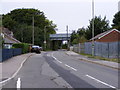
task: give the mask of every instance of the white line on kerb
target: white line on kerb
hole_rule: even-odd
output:
[[[107,86],[113,88],[117,88],[113,86],[106,83],[95,78],[89,75],[85,75],[88,77],[94,80]]]
[[[17,87],[16,85],[17,89],[19,89],[20,90],[21,86],[21,81],[19,77],[17,81]]]
[[[74,68],[66,64],[64,65],[74,70],[75,71],[76,71],[78,70]]]

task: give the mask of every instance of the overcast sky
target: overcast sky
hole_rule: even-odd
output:
[[[92,17],[92,0],[3,0],[1,1],[0,10],[0,14],[4,14],[8,13],[12,10],[20,8],[32,8],[39,9],[39,10],[44,12],[46,17],[50,20],[51,20],[56,24],[58,29],[57,33],[66,33],[66,25],[70,26],[69,27],[70,33],[73,30],[77,30],[78,28],[85,27],[85,28],[89,25],[89,21]],[[103,19],[105,15],[110,22],[110,26],[112,23],[112,21],[115,14],[116,13],[118,12],[118,1],[120,0],[94,0],[95,2],[95,14],[96,16],[100,16],[100,14]]]

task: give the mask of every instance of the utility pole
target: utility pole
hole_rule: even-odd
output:
[[[46,25],[44,28],[44,50],[46,50]]]
[[[92,23],[92,39],[94,36],[94,0],[92,0],[92,20],[93,18]],[[94,57],[94,38],[92,41],[92,54]]]
[[[33,27],[32,34],[32,43],[34,46],[34,15],[32,18],[33,23],[32,21],[32,25]]]
[[[69,50],[69,46],[68,35],[68,25],[66,26],[67,36],[67,50]]]

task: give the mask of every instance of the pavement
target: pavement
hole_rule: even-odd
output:
[[[34,55],[34,53],[26,53],[28,54],[24,54],[13,57],[5,61],[0,63],[0,68],[1,66],[0,73],[0,77],[1,75],[0,79],[0,83],[2,83],[2,81],[6,80],[15,76],[16,73],[17,75],[17,73],[20,69],[24,63],[30,56]]]
[[[66,54],[70,56],[75,56],[79,59],[84,61],[97,64],[105,66],[116,69],[119,69],[120,71],[120,64],[115,62],[102,60],[91,58],[89,58],[86,56],[81,55],[72,51],[67,51]]]

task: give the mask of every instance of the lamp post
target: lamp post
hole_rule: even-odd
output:
[[[44,50],[46,50],[46,25],[44,28]]]
[[[93,18],[92,23],[92,39],[94,36],[94,0],[92,0],[92,20]],[[94,57],[94,38],[92,41],[92,54]]]
[[[34,15],[32,18],[33,23],[32,21],[32,25],[33,27],[32,34],[32,43],[34,46]]]
[[[69,50],[69,46],[68,35],[68,25],[66,26],[67,36],[67,50]]]

